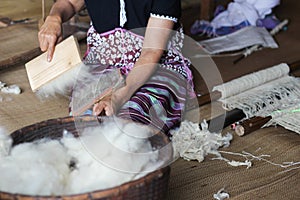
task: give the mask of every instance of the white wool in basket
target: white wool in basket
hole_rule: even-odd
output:
[[[96,127],[86,128],[80,131],[81,137],[75,138],[71,133],[65,132],[60,140],[48,140],[44,139],[33,143],[25,143],[15,146],[11,149],[10,154],[0,156],[0,191],[32,195],[63,195],[84,193],[117,186],[144,176],[150,172],[156,170],[164,164],[164,160],[160,160],[158,150],[153,150],[148,138],[152,133],[147,127],[133,123],[129,123],[116,118],[106,118],[102,124]],[[0,144],[4,141],[0,140]]]
[[[145,175],[151,171],[153,171],[160,167],[164,162],[158,158],[158,152],[153,150],[148,138],[151,134],[150,129],[133,123],[125,123],[115,118],[114,120],[108,118],[103,124],[105,125],[95,128],[87,128],[84,130],[80,139],[68,136],[63,138],[62,142],[68,150],[68,154],[76,159],[76,168],[71,172],[68,187],[66,190],[66,194],[82,193],[84,192],[113,187],[138,178]]]
[[[33,143],[26,143],[18,145],[12,148],[10,155],[0,158],[0,190],[13,193],[18,193],[31,195],[32,194],[47,195],[58,194],[62,194],[69,172],[70,156],[67,155],[63,146],[58,141],[52,140],[52,141]]]

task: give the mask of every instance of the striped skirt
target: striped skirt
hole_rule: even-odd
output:
[[[185,109],[186,100],[195,98],[195,94],[193,88],[192,76],[189,68],[190,64],[189,60],[183,57],[179,47],[182,41],[181,36],[175,35],[171,41],[160,62],[157,70],[147,82],[133,94],[129,101],[122,106],[116,115],[121,118],[123,118],[155,127],[168,135],[170,130],[178,126],[182,120]],[[87,39],[88,49],[84,60],[87,65],[99,65],[99,68],[104,69],[103,66],[118,68],[122,74],[126,77],[131,70],[139,56],[142,47],[143,37],[123,29],[116,29],[99,35],[91,25]]]

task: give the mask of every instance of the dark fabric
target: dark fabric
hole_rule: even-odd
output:
[[[128,30],[137,28],[146,27],[149,18],[151,13],[156,15],[168,17],[175,18],[179,19],[181,15],[181,0],[125,0],[125,8],[126,12],[127,20],[123,28],[128,29]],[[98,33],[100,33],[114,29],[120,27],[120,0],[108,0],[110,1],[102,0],[85,0],[86,5],[93,24]]]

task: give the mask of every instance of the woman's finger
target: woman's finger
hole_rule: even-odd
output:
[[[107,116],[112,116],[114,113],[111,105],[112,104],[108,105],[104,108],[105,110],[106,117]]]
[[[40,47],[41,51],[45,52],[46,51],[48,50],[48,43],[46,39],[45,38],[41,38],[43,39],[40,39]]]
[[[48,35],[47,38],[48,44],[48,48],[47,59],[49,63],[52,60],[55,48],[56,42],[57,44],[57,39],[58,39],[56,35]]]
[[[93,115],[98,116],[101,114],[105,107],[105,106],[104,102],[100,101],[99,103],[94,104],[93,109]]]
[[[47,61],[50,62],[51,62],[51,61],[53,57],[55,45],[51,43],[50,43],[48,47],[47,54]]]

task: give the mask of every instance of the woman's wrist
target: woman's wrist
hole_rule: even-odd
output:
[[[116,103],[120,105],[118,106],[121,106],[127,102],[130,98],[132,96],[133,92],[129,92],[131,91],[129,90],[128,86],[124,85],[126,86],[120,88],[115,91],[115,98],[117,98],[117,102],[119,103]]]
[[[62,24],[62,18],[58,15],[49,15],[49,17],[48,15],[45,21],[45,22],[49,22],[54,23],[52,22]]]

